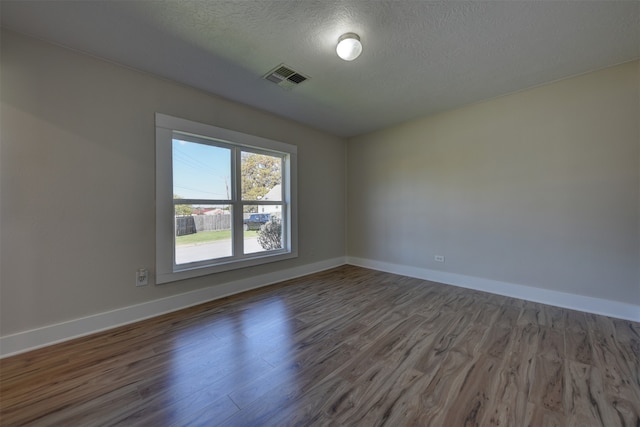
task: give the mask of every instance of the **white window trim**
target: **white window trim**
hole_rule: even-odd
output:
[[[157,112],[155,116],[156,126],[156,283],[159,284],[231,270],[298,257],[297,230],[297,146],[256,136],[162,114]],[[175,219],[173,199],[172,142],[174,131],[217,140],[228,144],[260,150],[270,150],[288,154],[288,163],[283,170],[283,191],[285,205],[289,219],[285,225],[285,248],[280,251],[255,253],[220,262],[215,260],[208,264],[181,268],[174,265],[174,223]],[[240,216],[235,216],[234,229],[242,231],[242,220]],[[241,238],[241,233],[235,233],[236,238]]]

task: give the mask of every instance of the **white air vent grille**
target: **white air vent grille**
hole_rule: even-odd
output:
[[[262,77],[267,80],[277,84],[277,85],[286,89],[290,89],[305,81],[310,78],[298,72],[283,64],[281,64]]]

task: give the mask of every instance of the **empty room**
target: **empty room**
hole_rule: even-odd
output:
[[[0,426],[640,426],[640,1],[381,1],[264,0],[36,1],[1,0],[0,17]]]

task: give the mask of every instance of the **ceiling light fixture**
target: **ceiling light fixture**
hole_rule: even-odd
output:
[[[342,59],[346,61],[351,61],[357,58],[361,54],[362,50],[362,45],[360,41],[360,37],[354,33],[346,33],[339,38],[336,50],[337,55]]]

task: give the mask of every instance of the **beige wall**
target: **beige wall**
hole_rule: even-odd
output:
[[[260,274],[345,256],[345,141],[287,120],[180,85],[8,32],[2,32],[1,117],[1,209],[0,336],[10,334]],[[155,263],[154,184],[155,111],[298,145],[299,166],[299,258],[160,286],[134,287],[136,269],[146,265],[153,272]]]
[[[640,304],[640,63],[625,64],[406,124],[350,140],[345,149],[344,140],[202,92],[8,32],[3,32],[1,49],[0,172],[0,332],[1,336],[288,268],[344,256],[346,242],[350,256],[443,271],[636,304]],[[154,270],[154,116],[155,111],[295,144],[299,151],[299,259],[159,286],[134,288],[134,271],[144,265]],[[345,240],[345,174],[348,179],[348,234]],[[433,261],[435,254],[447,256],[444,265]]]
[[[640,304],[639,249],[640,132],[639,65],[636,61],[492,100],[351,139],[348,144],[348,254],[353,257],[404,265],[636,304]],[[445,264],[433,262],[436,254],[446,256]]]

